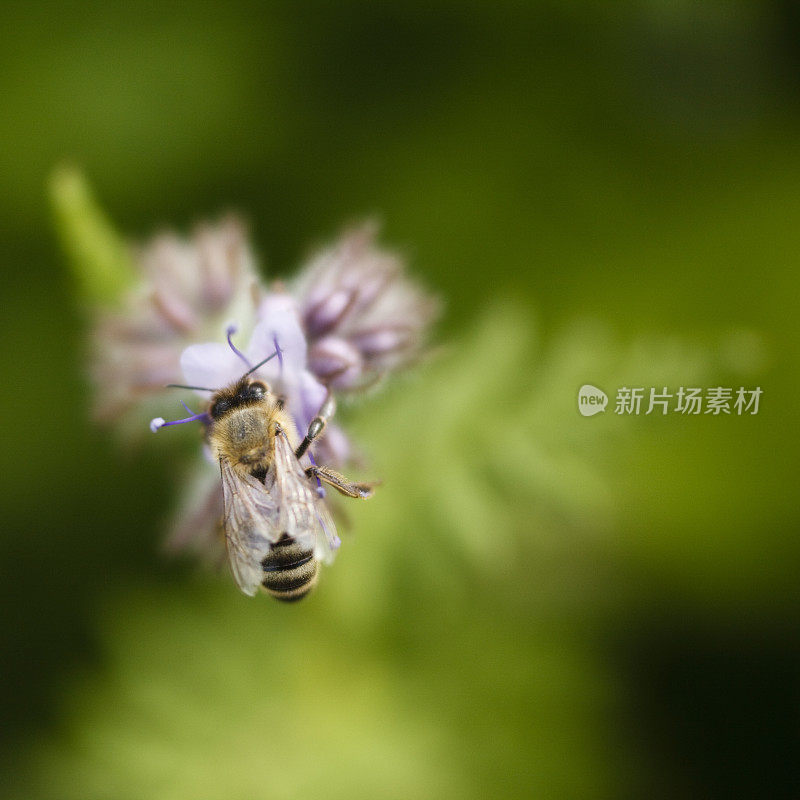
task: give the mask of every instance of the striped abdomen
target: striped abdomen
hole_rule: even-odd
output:
[[[264,574],[262,585],[270,595],[279,600],[289,602],[299,600],[306,596],[316,583],[318,571],[318,564],[312,549],[300,545],[284,533],[280,540],[272,545],[271,552],[261,561]]]

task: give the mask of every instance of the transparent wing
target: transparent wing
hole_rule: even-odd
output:
[[[313,547],[317,559],[330,563],[340,543],[333,520],[326,504],[318,492],[314,482],[306,476],[304,469],[296,457],[286,433],[280,429],[274,439],[274,458],[268,484],[269,490],[277,509],[279,530],[305,546]]]
[[[254,596],[263,579],[261,561],[269,553],[271,545],[279,539],[282,529],[278,523],[278,510],[274,498],[265,485],[249,475],[236,472],[228,460],[223,458],[220,462],[223,496],[223,521],[228,557],[234,579],[243,593]]]
[[[225,555],[221,525],[223,514],[223,496],[219,475],[212,464],[203,460],[195,463],[185,482],[185,488],[182,501],[173,514],[167,539],[164,544],[164,551],[172,556],[191,551],[209,564],[219,566],[224,563]]]

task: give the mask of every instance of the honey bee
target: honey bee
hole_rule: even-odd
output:
[[[293,443],[295,427],[282,398],[273,392],[267,384],[250,376],[265,362],[261,362],[234,383],[213,393],[208,412],[208,443],[220,468],[223,496],[223,529],[229,563],[236,585],[247,595],[254,596],[260,587],[276,599],[288,602],[300,600],[317,584],[319,561],[330,562],[339,543],[334,522],[324,499],[323,482],[347,497],[366,498],[373,494],[373,484],[350,483],[341,475],[326,467],[313,464],[305,467],[300,463],[313,441],[321,435],[335,408],[331,394],[311,421],[303,440],[297,446]]]

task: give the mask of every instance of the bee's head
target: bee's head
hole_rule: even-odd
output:
[[[246,377],[233,386],[218,392],[213,397],[209,412],[212,419],[217,420],[233,409],[260,402],[269,394],[269,387],[263,382],[259,380],[253,380]]]

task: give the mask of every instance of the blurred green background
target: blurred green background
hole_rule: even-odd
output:
[[[798,470],[800,179],[800,15],[794,2],[400,2],[147,4],[127,3],[4,3],[0,55],[0,230],[3,258],[2,436],[2,787],[14,798],[445,798],[800,797],[800,627]],[[161,559],[158,547],[186,454],[159,437],[130,453],[88,421],[84,358],[87,330],[56,238],[47,198],[48,176],[65,160],[84,170],[111,219],[132,242],[234,208],[246,215],[265,275],[289,274],[346,222],[377,214],[384,220],[382,242],[406,253],[414,271],[447,301],[436,360],[342,415],[385,483],[374,500],[352,511],[353,529],[316,594],[297,608],[239,596],[229,580]],[[574,399],[582,383],[595,383],[613,396],[619,386],[762,386],[764,393],[757,417],[580,417]]]

